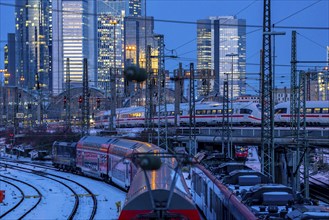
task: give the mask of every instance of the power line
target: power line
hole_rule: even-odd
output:
[[[194,21],[170,20],[164,19],[163,19],[153,19],[153,21],[158,22],[168,23],[185,24],[190,24],[192,25],[201,24],[214,25],[212,24],[202,22]],[[325,27],[299,26],[276,26],[276,28],[289,29],[301,29],[320,30],[329,30],[329,27]],[[54,9],[51,11],[56,12],[77,14],[81,14],[94,16],[105,15],[102,13],[90,13],[74,11],[64,10],[54,10]],[[222,26],[237,27],[241,27],[241,26],[245,27],[254,28],[262,28],[262,25],[258,25],[246,24],[243,25],[239,24],[225,24],[225,22],[220,24]],[[25,6],[26,5],[22,6],[16,4],[4,3],[0,3],[0,5],[8,6],[13,7],[24,8]],[[29,9],[39,9],[39,7],[30,6]],[[148,17],[150,18],[146,18],[143,20],[152,20],[153,17]],[[278,23],[288,18],[287,16],[287,18],[280,20]],[[292,15],[288,16],[291,17],[297,13],[297,12]],[[307,7],[309,7],[313,5],[313,4],[309,6]],[[323,0],[318,0],[321,1]],[[307,8],[303,9],[304,10]]]
[[[322,1],[323,0],[318,0],[318,1],[313,3],[308,6],[307,6],[304,8],[286,17],[282,19],[277,22],[276,21],[273,25],[277,24],[283,21],[288,19],[289,18],[290,18],[303,11]]]

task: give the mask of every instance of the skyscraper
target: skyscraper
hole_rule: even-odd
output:
[[[58,94],[64,91],[66,79],[66,72],[67,70],[66,65],[67,57],[69,60],[70,82],[72,86],[81,86],[83,77],[83,59],[87,57],[88,63],[88,78],[91,80],[90,85],[94,85],[96,80],[97,67],[96,60],[96,32],[96,1],[78,0],[53,0],[53,62],[52,91],[54,95]]]
[[[5,63],[4,67],[5,71],[5,85],[14,86],[16,85],[16,77],[15,68],[16,70],[15,61],[15,53],[15,34],[11,33],[9,33],[8,36],[8,42],[5,47]]]
[[[234,16],[221,16],[217,17],[210,17],[209,19],[197,20],[197,60],[198,58],[197,68],[199,71],[204,70],[213,70],[216,78],[209,83],[213,86],[213,92],[222,96],[223,90],[223,81],[228,79],[229,89],[229,97],[232,98],[231,96],[236,97],[245,93],[246,55],[246,21],[243,19],[238,19]],[[204,94],[202,83],[202,79],[198,83],[198,94]]]
[[[50,34],[51,32],[51,0],[25,0],[27,1],[16,0],[15,19],[16,17],[16,79],[18,86],[29,90],[40,89],[46,92],[49,90],[51,70],[50,66],[51,54],[49,53],[51,42]]]
[[[98,88],[103,89],[107,95],[109,95],[108,91],[110,90],[109,81],[110,83],[110,73],[115,71],[117,75],[122,72],[123,64],[123,23],[126,10],[127,0],[112,1],[114,0],[98,0],[97,3],[97,66],[98,73],[97,77],[98,85],[97,83]],[[119,93],[123,93],[123,81],[122,77],[117,77],[117,88]]]

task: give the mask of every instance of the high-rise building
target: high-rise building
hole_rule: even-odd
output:
[[[199,96],[210,94],[209,91],[205,92],[202,83],[206,85],[212,85],[212,92],[218,95],[223,95],[223,84],[224,80],[228,80],[229,90],[229,98],[231,99],[245,93],[246,88],[245,84],[246,78],[245,79],[246,69],[246,21],[243,19],[238,19],[234,16],[220,16],[216,17],[210,17],[209,19],[197,20],[197,70],[200,72],[207,70],[210,74],[214,72],[215,76],[212,80],[210,76],[210,82],[204,83],[201,78],[198,83],[198,92]]]
[[[65,89],[67,65],[67,59],[69,59],[69,69],[71,86],[81,86],[83,78],[83,59],[87,57],[88,65],[88,78],[90,81],[89,85],[94,85],[96,81],[97,71],[96,57],[97,53],[96,40],[97,36],[96,25],[96,1],[78,0],[57,0],[53,2],[53,24],[52,32],[53,34],[53,65],[52,88],[52,93],[55,95],[64,91]]]
[[[154,37],[154,22],[153,17],[144,17],[126,16],[124,23],[124,36],[125,48],[124,53],[125,67],[132,65],[134,65],[140,68],[146,68],[146,49],[149,44],[153,49],[156,47]],[[133,93],[137,91],[139,85],[127,82],[126,87],[126,91],[128,96],[133,95]],[[151,51],[156,52],[156,49]],[[152,55],[156,56],[155,54]]]
[[[144,3],[145,5],[145,0],[129,0],[128,2],[129,6],[128,7],[128,11],[127,15],[130,16],[138,17],[143,16],[145,15],[145,11],[143,10],[145,10]]]
[[[123,65],[123,24],[126,8],[126,0],[112,1],[114,0],[98,0],[97,3],[97,66],[98,73],[97,78],[98,83],[97,84],[98,88],[103,89],[107,95],[109,95],[108,91],[110,90],[110,76],[112,71],[112,73],[116,72],[118,76],[122,73]],[[122,77],[118,77],[117,78],[117,89],[119,93],[123,93],[123,81]]]
[[[23,88],[31,90],[40,89],[45,92],[49,91],[51,71],[50,64],[51,57],[49,45],[51,45],[51,40],[50,36],[51,30],[51,0],[25,0],[27,1],[15,0],[16,36],[16,75],[17,85]]]
[[[14,86],[16,85],[16,74],[15,69],[16,71],[15,61],[16,63],[15,58],[15,34],[13,33],[9,33],[8,35],[8,39],[7,40],[8,42],[5,46],[4,66],[5,72],[4,79],[5,85]]]

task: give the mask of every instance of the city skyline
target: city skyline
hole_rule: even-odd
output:
[[[179,57],[173,61],[172,58],[166,59],[166,69],[171,71],[178,68],[178,63],[182,62],[185,67],[191,62],[197,63],[196,56],[196,24],[198,19],[205,19],[211,16],[222,16],[235,15],[240,19],[246,19],[247,27],[246,42],[247,40],[246,70],[247,83],[251,86],[247,86],[247,94],[257,89],[257,85],[259,78],[259,52],[261,48],[263,5],[263,1],[152,1],[150,0],[146,2],[147,16],[154,16],[155,28],[155,32],[164,34],[167,55],[173,53]],[[297,29],[297,60],[306,61],[319,61],[324,62],[327,58],[326,46],[329,45],[329,17],[324,15],[328,12],[328,1],[272,1],[272,23],[275,27],[274,31],[286,31],[286,36],[277,36],[275,40],[276,54],[276,83],[278,87],[289,87],[290,63],[291,31]],[[12,31],[14,28],[10,19],[1,19],[1,43],[0,54],[4,53],[3,48],[6,43],[7,33]],[[2,0],[0,3],[1,18],[13,18],[13,0]],[[326,65],[323,63],[305,63],[298,66],[298,69],[307,69],[313,67],[320,67]],[[0,55],[0,68],[3,68],[3,55]]]

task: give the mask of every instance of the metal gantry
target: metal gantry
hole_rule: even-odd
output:
[[[307,75],[307,73],[303,71],[300,71],[299,76],[299,88],[298,109],[299,109],[298,113],[297,128],[298,134],[297,145],[298,143],[297,149],[302,149],[303,153],[301,157],[298,155],[299,160],[298,163],[295,173],[297,175],[294,175],[296,179],[300,177],[299,173],[300,175],[299,169],[302,162],[303,160],[304,164],[304,190],[303,188],[305,198],[309,198],[309,167],[308,169],[309,161],[309,151],[307,138],[306,123],[306,106],[307,84],[306,86],[307,80],[306,81]]]
[[[84,58],[83,63],[83,86],[82,109],[82,131],[82,135],[88,135],[89,133],[90,123],[89,118],[90,120],[89,107],[89,99],[90,93],[89,95],[88,76],[88,67],[87,60],[88,59]]]
[[[167,138],[168,130],[167,111],[166,98],[166,87],[165,83],[166,79],[165,72],[165,65],[164,44],[164,36],[162,35],[156,35],[155,37],[158,43],[158,49],[157,47],[158,53],[158,67],[157,78],[158,76],[157,85],[157,90],[158,88],[157,94],[158,120],[158,138],[157,136],[158,142],[158,146],[164,149],[168,150],[168,141],[167,143],[168,136]],[[164,113],[164,117],[160,117],[160,113]]]
[[[261,152],[261,167],[264,174],[274,181],[275,181],[274,164],[274,128],[272,122],[274,116],[273,111],[272,82],[272,64],[271,41],[271,34],[266,34],[271,32],[271,0],[264,0],[263,23],[263,29],[262,52],[262,64],[261,73],[262,91],[261,96],[262,110],[261,137],[262,141]]]
[[[231,130],[229,122],[229,103],[228,84],[228,80],[227,78],[223,83],[223,106],[222,111],[223,115],[222,122],[222,136],[221,134],[222,140],[222,152],[229,152],[231,135]],[[228,78],[228,74],[227,77]]]
[[[296,110],[298,110],[298,88],[297,81],[298,83],[297,74],[297,54],[296,39],[297,41],[296,35],[296,31],[292,31],[291,52],[291,84],[290,89],[291,87],[290,100],[290,115],[291,113],[290,122],[290,126],[292,137],[294,140],[294,144],[292,149],[293,161],[293,175],[291,175],[292,180],[291,181],[292,187],[295,193],[300,190],[300,180],[299,176],[300,176],[299,168],[297,164],[300,160],[300,150],[298,142],[299,138],[299,129],[298,131],[299,125],[298,120],[300,113],[301,112]]]
[[[148,137],[148,142],[151,143],[153,142],[153,128],[154,122],[153,124],[154,114],[154,106],[153,102],[154,86],[154,77],[153,73],[151,69],[151,46],[147,44],[146,51],[146,71],[148,75],[147,78],[146,83],[146,87],[145,92],[146,90],[145,97],[145,122],[146,130]]]
[[[71,130],[71,111],[70,107],[71,101],[71,96],[70,92],[71,88],[70,83],[70,62],[69,58],[67,58],[66,63],[66,107],[65,111],[66,115],[66,129]]]
[[[195,90],[194,79],[195,75],[194,70],[194,64],[192,63],[190,63],[190,90],[189,109],[189,145],[190,143],[189,150],[189,154],[191,155],[195,155],[197,151],[196,140],[196,136],[195,132],[196,128],[195,113]]]

